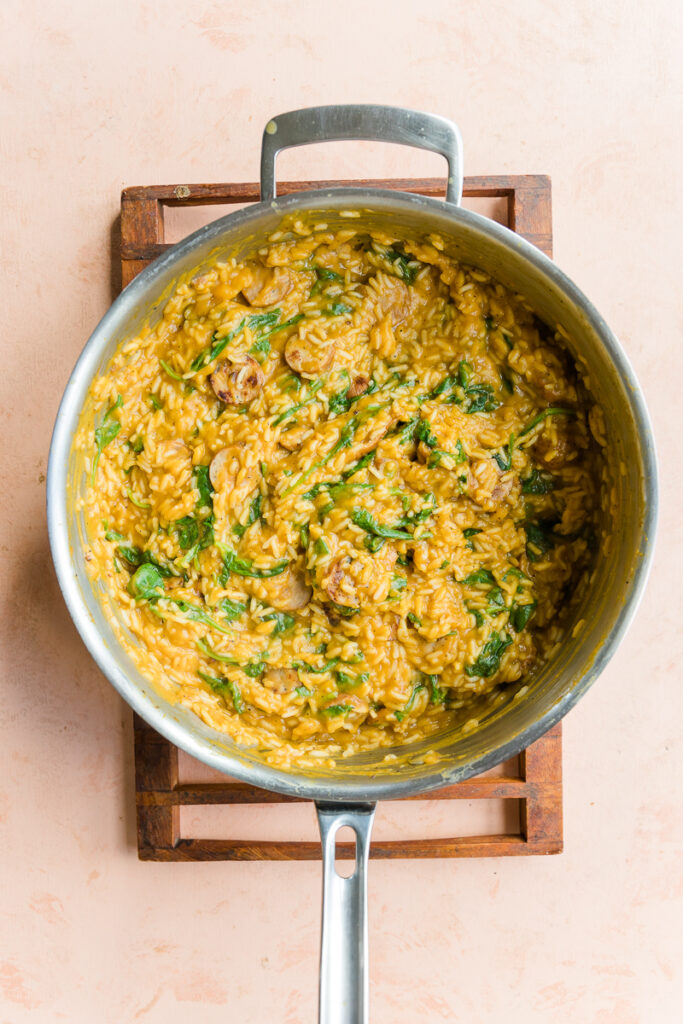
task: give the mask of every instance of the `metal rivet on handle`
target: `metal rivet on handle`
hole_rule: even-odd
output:
[[[267,123],[264,131],[268,134],[273,135],[277,133],[277,125],[276,121],[272,120]]]

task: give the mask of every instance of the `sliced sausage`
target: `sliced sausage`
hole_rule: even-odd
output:
[[[321,584],[334,603],[344,607],[356,607],[358,603],[358,596],[355,582],[349,570],[352,563],[350,556],[346,556],[335,560],[330,564],[328,573]]]
[[[287,363],[296,373],[310,377],[316,377],[326,372],[332,365],[335,353],[335,345],[327,340],[323,342],[311,337],[302,338],[295,336],[288,340],[284,350],[284,356]]]
[[[310,601],[312,594],[312,589],[307,585],[303,571],[296,569],[289,569],[283,573],[264,582],[264,587],[268,595],[268,601],[276,609],[282,611],[296,611],[306,606]]]
[[[288,451],[292,452],[299,449],[310,432],[310,429],[306,426],[297,426],[283,432],[278,439],[279,444]]]
[[[290,270],[283,267],[268,268],[264,267],[255,267],[252,271],[252,279],[250,283],[242,288],[242,293],[247,302],[253,307],[262,307],[276,304],[286,297],[295,285],[295,280]]]
[[[370,381],[368,377],[364,375],[357,375],[350,384],[347,394],[349,398],[355,398],[365,393],[369,387]]]
[[[219,362],[209,379],[212,388],[217,397],[226,404],[242,405],[251,402],[262,389],[265,379],[264,373],[257,361],[247,354],[241,361],[233,363],[227,360]]]
[[[269,668],[264,673],[261,680],[265,687],[277,693],[282,694],[291,692],[298,686],[300,682],[298,674],[296,670],[287,668]]]
[[[246,447],[242,445],[231,445],[219,451],[211,461],[209,469],[209,476],[214,489],[218,492],[225,492],[230,491],[236,495],[236,499],[242,500],[259,485],[260,469],[258,463],[250,464],[246,458]]]

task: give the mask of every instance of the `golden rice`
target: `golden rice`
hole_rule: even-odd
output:
[[[92,484],[84,500],[91,572],[105,587],[134,643],[125,640],[142,671],[168,695],[241,744],[257,745],[271,762],[282,766],[420,740],[465,718],[470,729],[472,700],[515,683],[524,690],[533,673],[564,636],[569,598],[590,564],[597,526],[600,445],[605,445],[605,424],[559,335],[542,326],[524,301],[481,272],[453,262],[437,237],[421,243],[354,230],[353,221],[336,234],[324,224],[285,223],[252,261],[222,261],[175,291],[157,324],[124,343],[91,390],[97,429],[83,420],[76,442],[87,462]]]

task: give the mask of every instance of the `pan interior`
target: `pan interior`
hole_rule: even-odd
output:
[[[50,535],[56,567],[69,609],[85,641],[104,673],[133,707],[171,741],[213,767],[266,788],[329,800],[375,799],[428,789],[474,775],[513,755],[544,732],[572,706],[608,661],[631,617],[645,579],[656,513],[656,472],[649,423],[637,383],[621,349],[599,314],[552,263],[512,232],[477,215],[436,201],[408,194],[338,189],[327,192],[305,193],[234,213],[196,232],[147,269],[118,299],[91,336],[67,387],[53,437],[48,483]],[[502,284],[524,295],[544,323],[565,330],[573,356],[584,366],[607,423],[611,502],[619,513],[603,526],[610,539],[601,545],[584,598],[574,607],[565,640],[554,657],[542,666],[524,688],[509,688],[485,707],[467,712],[461,727],[407,748],[382,749],[339,761],[334,769],[283,772],[267,765],[258,751],[239,748],[184,708],[167,703],[143,676],[120,645],[106,594],[95,591],[85,570],[83,519],[74,509],[85,485],[85,473],[71,447],[81,414],[92,416],[86,397],[93,377],[103,371],[120,342],[159,317],[165,301],[181,279],[190,277],[218,259],[250,256],[286,214],[314,214],[332,227],[383,228],[409,238],[422,239],[435,232],[441,236],[450,257],[488,272]],[[424,761],[427,751],[435,751],[439,759]],[[474,716],[480,723],[472,730],[466,722]]]

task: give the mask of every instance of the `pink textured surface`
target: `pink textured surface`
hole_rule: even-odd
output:
[[[651,1024],[680,1020],[680,781],[676,777],[683,699],[677,674],[682,650],[675,631],[680,591],[680,455],[679,283],[681,78],[675,58],[682,23],[668,0],[489,3],[411,2],[236,2],[121,0],[112,5],[6,0],[0,11],[4,58],[0,73],[3,271],[2,366],[2,676],[0,1022],[93,1022],[302,1024],[315,1018],[320,893],[318,864],[139,864],[134,850],[131,715],[94,667],[70,624],[51,569],[45,528],[43,483],[50,430],[65,381],[86,337],[112,299],[111,236],[122,185],[255,178],[261,127],[276,112],[313,103],[371,100],[433,110],[458,120],[464,136],[467,173],[543,172],[553,175],[555,258],[594,300],[621,338],[649,397],[658,438],[663,480],[661,530],[654,575],[634,627],[604,676],[565,723],[565,854],[548,859],[373,863],[370,884],[372,1017],[379,1024],[466,1020],[472,1024]],[[349,144],[290,153],[281,160],[282,177],[440,174],[437,157]]]

